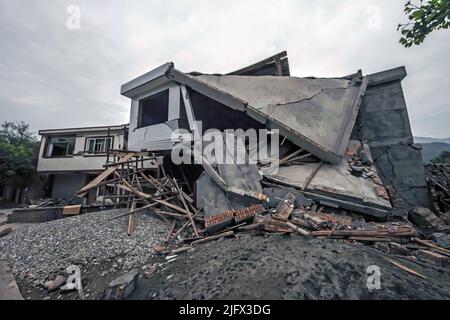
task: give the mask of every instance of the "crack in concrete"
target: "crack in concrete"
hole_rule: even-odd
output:
[[[284,103],[280,103],[268,106],[268,111],[271,106],[273,110],[267,113],[270,118],[271,116],[276,109],[275,107],[282,106],[284,106],[292,104],[299,104],[303,102],[312,100],[313,99],[317,96],[324,92],[326,90],[336,90],[349,89],[350,87],[351,86],[346,86],[346,87],[326,88],[321,88],[319,91],[308,97],[297,100]]]

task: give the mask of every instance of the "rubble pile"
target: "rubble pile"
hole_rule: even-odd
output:
[[[425,166],[427,178],[428,183],[432,199],[432,203],[434,211],[438,213],[441,212],[445,213],[450,211],[450,164],[429,164]],[[447,221],[450,218],[450,217],[447,217]]]
[[[260,185],[252,190],[230,189],[228,184],[221,189],[211,177],[220,178],[220,171],[226,178],[235,166],[228,164],[226,168],[216,168],[206,163],[206,169],[195,183],[196,194],[186,190],[190,189],[188,181],[181,181],[167,174],[158,154],[128,153],[122,152],[121,156],[104,171],[116,177],[86,186],[91,189],[114,184],[120,194],[116,206],[128,206],[129,209],[107,219],[111,221],[128,216],[128,226],[126,233],[132,237],[137,222],[135,217],[143,212],[149,213],[167,224],[168,232],[158,251],[173,254],[184,252],[201,243],[228,237],[238,237],[243,234],[257,235],[272,234],[297,234],[309,238],[339,239],[352,242],[359,242],[371,245],[384,252],[401,255],[405,259],[420,260],[443,267],[448,267],[450,251],[432,242],[434,233],[442,238],[449,228],[427,208],[416,208],[410,211],[408,220],[387,216],[383,218],[373,215],[341,208],[341,201],[333,202],[333,197],[323,201],[320,197],[313,200],[308,196],[314,193],[275,183],[261,177]],[[351,148],[350,156],[346,159],[347,171],[354,178],[356,169],[358,179],[371,180],[377,187],[377,194],[384,198],[388,198],[376,171],[372,171],[370,155],[358,156],[364,148]],[[417,227],[430,229],[428,240],[421,240],[418,236]],[[149,157],[152,161],[152,169],[141,168],[142,157]],[[217,211],[217,206],[222,202],[218,197],[234,201]],[[404,267],[398,260],[391,263],[411,273],[411,269]],[[323,163],[311,162],[317,166],[314,175],[320,173]],[[207,196],[213,196],[214,202],[207,204]],[[309,183],[313,180],[314,176],[310,174]],[[85,186],[79,193],[87,192]],[[283,166],[292,166],[288,161]],[[211,179],[204,183],[205,176]],[[252,170],[244,170],[248,173]]]
[[[54,199],[48,198],[44,198],[46,199],[41,199],[31,200],[29,205],[26,207],[31,208],[39,208],[52,207],[65,206],[71,203],[72,202],[68,202],[63,198],[58,198]]]
[[[372,244],[423,259],[441,258],[448,261],[449,251],[429,241],[436,240],[436,234],[449,235],[448,223],[443,218],[448,210],[448,172],[434,166],[429,173],[435,205],[432,211],[427,211],[427,195],[419,188],[426,187],[420,159],[420,151],[409,146],[414,142],[407,122],[406,103],[397,88],[407,72],[402,67],[364,76],[361,70],[348,76],[332,78],[302,78],[290,76],[286,52],[277,56],[229,74],[184,73],[176,69],[173,63],[167,63],[123,85],[120,93],[132,100],[127,150],[110,150],[104,172],[79,191],[76,196],[85,197],[88,192],[96,190],[104,203],[129,210],[111,219],[128,217],[127,235],[132,236],[136,223],[136,216],[145,211],[166,222],[169,229],[164,246],[179,252],[198,244],[227,237],[235,237],[242,233],[258,234],[295,233],[310,238],[331,238]],[[169,120],[156,117],[155,108],[165,108],[170,104]],[[173,159],[174,152],[182,150],[182,166]],[[206,131],[215,130],[214,141],[205,139]],[[275,67],[276,73],[261,74],[269,65]],[[390,109],[403,113],[405,117],[391,116]],[[259,151],[257,162],[246,161],[253,158],[254,150]],[[252,139],[243,130],[255,132]],[[391,263],[401,269],[400,261]],[[403,127],[393,132],[390,127]]]
[[[121,94],[139,103],[132,103],[130,121],[127,148],[141,151],[111,150],[113,157],[105,166],[106,170],[77,193],[82,198],[91,190],[97,189],[103,200],[117,207],[127,207],[129,211],[120,216],[129,216],[128,235],[132,234],[136,215],[145,210],[168,223],[171,228],[166,241],[193,245],[243,232],[298,233],[308,237],[324,237],[369,242],[402,242],[417,236],[430,240],[436,232],[448,234],[448,226],[437,213],[427,214],[414,207],[424,207],[427,197],[419,188],[424,184],[422,172],[410,173],[417,169],[420,151],[404,146],[413,140],[406,118],[391,117],[387,111],[394,107],[407,115],[403,96],[397,90],[406,74],[405,68],[401,67],[367,75],[360,70],[344,77],[323,78],[291,76],[286,51],[244,68],[227,74],[185,73],[176,69],[174,63],[168,62],[122,85]],[[446,212],[448,203],[442,193],[449,194],[444,182],[429,176],[436,186],[435,197],[439,198],[439,212]],[[167,121],[156,116],[153,108],[165,108],[168,102],[172,110]],[[170,156],[176,150],[182,150],[184,167],[174,163]],[[211,129],[217,131],[211,144],[203,135]],[[421,219],[427,221],[426,233],[417,224]],[[259,135],[253,139],[245,132],[257,130]],[[259,155],[256,162],[249,161],[256,149]],[[195,171],[200,166],[202,170],[197,174],[187,174],[182,170]],[[406,130],[392,131],[390,126],[400,126]],[[214,149],[213,156],[202,154],[208,149]],[[186,158],[196,159],[195,164],[184,162]],[[182,174],[177,174],[171,169],[178,166]],[[372,114],[380,118],[372,121]],[[411,200],[411,193],[418,196]]]
[[[348,254],[357,247],[377,250],[377,256],[394,269],[427,280],[426,273],[411,266],[429,267],[438,272],[448,271],[450,259],[450,165],[427,165],[426,174],[433,205],[429,209],[425,178],[419,150],[414,147],[400,82],[407,74],[402,67],[364,76],[361,70],[348,76],[332,78],[291,77],[286,52],[227,75],[217,74],[183,73],[167,63],[123,85],[120,94],[132,99],[130,123],[123,149],[108,149],[104,171],[76,192],[77,201],[94,200],[103,210],[113,207],[117,210],[82,215],[81,205],[65,206],[63,213],[74,217],[31,227],[2,239],[0,257],[13,261],[13,268],[19,279],[29,279],[50,290],[63,282],[58,272],[69,264],[92,265],[112,264],[110,272],[141,267],[153,254],[165,254],[166,265],[176,265],[178,253],[193,252],[195,246],[212,241],[229,244],[233,238],[247,238],[254,248],[267,237],[290,239],[316,252],[329,249]],[[124,299],[133,292],[139,272],[134,270],[109,283],[107,299]],[[240,263],[254,259],[265,263],[267,259],[277,259],[259,250],[262,258],[249,257],[245,249],[238,253]],[[337,259],[332,251],[319,254],[326,257],[340,282],[339,265],[332,262]],[[60,204],[58,200],[39,201],[35,206],[42,207]],[[158,274],[164,270],[153,264],[143,273]],[[297,251],[292,258],[297,266],[301,259]],[[290,257],[282,247],[282,259]],[[212,140],[206,139],[207,133],[214,133]],[[317,272],[311,266],[306,272]]]

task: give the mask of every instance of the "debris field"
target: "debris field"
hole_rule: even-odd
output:
[[[413,142],[400,82],[407,75],[403,67],[364,76],[361,71],[341,78],[300,78],[290,76],[285,52],[246,68],[224,75],[180,72],[169,62],[123,85],[121,93],[136,102],[145,93],[167,85],[173,110],[180,107],[185,113],[177,109],[178,118],[153,124],[155,114],[142,107],[154,100],[147,97],[140,103],[132,103],[128,148],[109,149],[104,171],[77,192],[76,196],[82,199],[94,191],[104,208],[113,207],[118,210],[80,214],[80,207],[65,207],[65,214],[74,216],[23,229],[1,240],[2,258],[13,262],[13,271],[19,279],[31,279],[42,286],[45,281],[52,280],[70,264],[90,265],[110,262],[131,273],[111,282],[105,297],[109,299],[128,298],[137,286],[138,273],[132,269],[146,263],[156,254],[164,254],[167,265],[153,264],[149,273],[159,279],[165,269],[184,268],[179,256],[202,258],[202,250],[195,250],[199,245],[206,249],[204,266],[215,265],[218,270],[232,268],[233,264],[220,254],[233,256],[233,252],[222,247],[227,245],[239,252],[237,260],[255,261],[252,255],[258,243],[271,248],[263,258],[287,265],[282,256],[300,257],[287,242],[290,238],[306,253],[309,244],[317,257],[294,268],[286,267],[287,287],[277,295],[271,295],[269,282],[259,298],[347,298],[368,297],[366,288],[347,291],[338,275],[330,270],[344,263],[339,255],[348,256],[357,249],[361,251],[363,261],[369,261],[364,252],[378,251],[376,261],[393,270],[389,275],[391,291],[374,295],[379,298],[434,298],[433,294],[426,291],[424,283],[430,276],[423,267],[447,274],[450,266],[449,213],[449,171],[447,166],[436,165],[423,168],[419,151]],[[159,136],[169,128],[186,126],[194,136],[197,129],[195,118],[202,119],[204,128],[219,127],[218,144],[215,155],[232,161],[222,162],[206,157],[192,144]],[[265,135],[273,137],[278,129],[280,140],[269,140],[277,146],[278,154],[267,153],[266,158],[253,162],[240,161],[249,158],[262,141],[251,141],[243,135],[229,133],[226,129],[239,129],[241,124],[244,129],[270,129]],[[218,280],[217,286],[198,292],[154,290],[147,298],[245,298],[247,290],[231,292],[221,288]],[[401,275],[421,281],[419,293],[406,294],[396,289],[396,279]],[[197,280],[205,284],[208,273],[216,273],[208,267],[203,278],[197,273],[204,269],[200,265],[192,281],[169,274],[161,283],[163,288],[172,277],[185,285]],[[171,152],[180,147],[187,158],[200,160],[194,163],[178,165],[172,161]],[[353,258],[352,265],[341,269],[348,281],[361,278],[365,270],[351,274],[350,269],[361,263]],[[326,281],[326,275],[316,276],[320,272],[333,274],[328,280],[340,288],[335,293],[314,281]],[[445,297],[449,295],[436,283],[437,275],[431,275],[436,296]],[[252,268],[264,269],[264,264],[255,263],[247,269],[239,267],[235,272],[252,272]],[[292,286],[310,286],[308,293],[288,289]],[[326,266],[317,266],[322,249]],[[278,241],[287,247],[269,244],[268,241]],[[210,252],[216,246],[221,248],[216,256]],[[230,150],[228,143],[244,147]],[[333,249],[340,253],[333,263]],[[42,246],[53,248],[43,255]],[[309,280],[299,273],[313,274]],[[394,132],[393,127],[406,128]]]

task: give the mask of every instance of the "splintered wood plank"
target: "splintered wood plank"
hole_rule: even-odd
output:
[[[98,183],[99,184],[111,174],[116,171],[119,166],[119,165],[115,166],[109,167],[100,174],[93,180],[77,192],[77,196],[84,197],[88,191],[92,189],[97,187]],[[130,153],[131,154],[127,154],[120,160],[124,161],[128,160],[135,155]]]
[[[195,235],[196,235],[198,238],[199,234],[192,216],[191,212],[190,212],[188,207],[181,190],[176,180],[177,179],[172,179],[173,183],[179,193],[179,198],[181,201],[184,207],[184,208],[187,212],[187,214],[191,222],[192,227]]]
[[[150,199],[150,200],[166,206],[172,209],[185,214],[189,216],[189,212],[173,204],[166,201],[154,198],[152,195],[142,192],[133,189],[128,183],[124,182],[126,186],[120,185],[118,185],[118,187],[127,191],[135,193],[135,194],[141,198],[146,199]]]
[[[135,223],[135,214],[130,214],[128,224],[128,231],[127,229],[128,236],[131,236],[134,231]]]
[[[172,226],[170,229],[170,230],[166,238],[166,242],[170,241],[171,238],[174,232],[176,225],[176,221],[173,221]]]
[[[399,268],[411,274],[418,276],[422,278],[427,279],[427,277],[407,267],[396,261],[392,259],[387,258],[388,261]]]
[[[128,236],[131,236],[134,231],[135,225],[135,214],[133,213],[131,213],[129,217],[128,226],[127,232]],[[136,201],[133,201],[131,209],[131,211],[135,211],[136,209]]]
[[[63,209],[63,215],[76,215],[80,214],[81,206],[82,205],[72,205],[68,206],[65,206]]]

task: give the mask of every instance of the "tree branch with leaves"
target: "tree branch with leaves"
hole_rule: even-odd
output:
[[[404,11],[410,22],[402,24],[399,24],[397,30],[401,32],[402,36],[399,42],[406,47],[410,47],[413,45],[418,45],[422,44],[428,35],[435,30],[444,29],[448,29],[450,25],[450,0],[430,0],[425,2],[421,0],[419,4],[415,4],[411,1],[409,1],[405,4]]]

